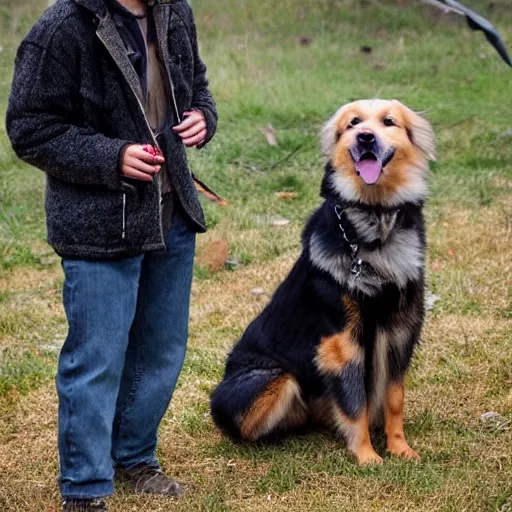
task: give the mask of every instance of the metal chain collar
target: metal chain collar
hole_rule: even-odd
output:
[[[359,245],[351,242],[348,238],[345,230],[341,222],[341,218],[343,211],[340,205],[336,205],[334,208],[335,213],[339,221],[338,225],[343,235],[344,240],[347,242],[351,250],[351,254],[352,262],[351,266],[350,271],[354,275],[356,279],[360,277],[363,267],[364,263],[362,259],[358,257],[359,249]]]

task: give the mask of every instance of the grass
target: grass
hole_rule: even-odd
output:
[[[199,239],[199,251],[221,237],[228,241],[230,255],[241,264],[214,274],[197,266],[193,288],[189,353],[171,406],[161,427],[159,456],[165,468],[195,488],[185,499],[170,503],[161,499],[130,496],[121,489],[111,501],[112,511],[327,511],[506,511],[512,509],[512,271],[510,260],[512,205],[512,145],[506,131],[512,127],[510,104],[510,73],[480,35],[468,31],[461,21],[414,3],[367,0],[281,0],[193,0],[204,58],[209,66],[212,88],[218,101],[220,120],[218,135],[207,150],[190,154],[195,172],[231,203],[227,209],[205,204],[211,231]],[[319,201],[318,190],[323,169],[316,136],[322,123],[341,104],[351,99],[374,96],[399,98],[412,107],[426,112],[438,135],[439,159],[431,170],[431,199],[426,210],[429,229],[428,279],[431,290],[441,298],[428,318],[423,341],[408,380],[406,430],[412,445],[424,455],[421,464],[407,464],[387,458],[383,467],[361,469],[348,457],[342,443],[326,433],[312,433],[269,447],[234,446],[217,432],[208,416],[208,395],[221,377],[226,353],[251,319],[259,312],[298,254],[301,225]],[[66,330],[60,294],[62,275],[58,260],[46,245],[43,204],[44,175],[15,160],[2,125],[0,129],[0,436],[1,511],[58,511],[56,439],[56,396],[53,383],[57,350]],[[47,3],[43,0],[5,1],[0,8],[0,112],[5,111],[16,46]],[[468,4],[492,18],[509,44],[512,40],[512,13],[507,0],[468,0]],[[280,145],[271,148],[259,130],[272,123]],[[481,422],[480,415],[491,410],[500,413],[502,421]],[[271,227],[272,220],[284,217],[291,223],[283,228]],[[296,192],[295,199],[278,200],[277,192]],[[259,286],[266,294],[256,297],[249,292]],[[309,46],[298,44],[299,38],[311,38]],[[372,47],[371,53],[360,52],[362,46]]]

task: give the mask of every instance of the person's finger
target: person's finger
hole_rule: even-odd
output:
[[[183,139],[190,138],[196,135],[205,129],[206,129],[206,124],[204,121],[200,121],[187,130],[180,133],[179,132],[179,136]]]
[[[181,123],[174,127],[173,126],[173,130],[179,133],[184,131],[188,129],[198,122],[202,120],[203,120],[203,115],[198,112],[192,112],[189,116],[184,119]]]
[[[142,146],[134,145],[136,146],[131,146],[127,152],[127,157],[133,157],[139,160],[141,160],[149,164],[161,164],[166,160],[162,156],[156,155],[152,155],[144,150]]]
[[[184,139],[183,140],[183,144],[188,147],[192,147],[197,145],[201,143],[205,140],[206,134],[206,129],[204,129],[198,134],[190,138]]]
[[[144,172],[148,174],[154,174],[160,171],[161,167],[158,165],[150,165],[141,160],[137,158],[131,157],[126,158],[126,165],[138,170],[139,171]]]
[[[153,181],[153,177],[149,174],[140,171],[132,167],[128,166],[124,166],[123,169],[123,175],[130,178],[149,182]]]

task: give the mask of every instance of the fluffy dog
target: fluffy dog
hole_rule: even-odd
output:
[[[320,136],[327,163],[321,191],[324,201],[307,223],[302,238],[303,250],[298,260],[265,309],[249,326],[228,357],[224,378],[211,396],[211,411],[215,422],[221,430],[235,440],[257,441],[301,427],[309,421],[318,422],[334,427],[345,437],[348,449],[361,465],[383,462],[371,444],[370,427],[384,424],[387,452],[405,459],[420,459],[419,455],[406,443],[403,427],[404,405],[404,378],[419,338],[424,318],[424,269],[426,241],[422,209],[427,196],[428,161],[436,156],[434,138],[430,123],[398,101],[364,100],[345,105],[326,123]]]

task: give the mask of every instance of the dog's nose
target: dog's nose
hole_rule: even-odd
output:
[[[357,139],[359,143],[368,144],[375,142],[375,137],[373,133],[371,132],[361,132],[357,135]]]

